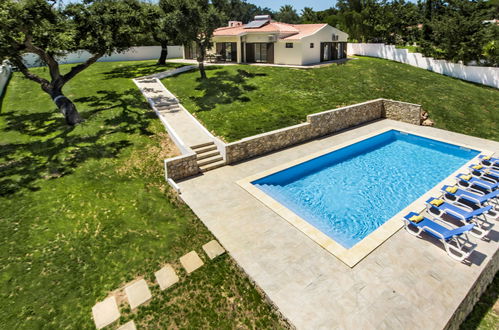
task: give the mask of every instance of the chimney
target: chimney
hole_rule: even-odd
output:
[[[240,21],[229,21],[228,23],[228,27],[236,27],[241,26],[244,24]]]

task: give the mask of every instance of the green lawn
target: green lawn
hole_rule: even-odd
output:
[[[208,262],[200,247],[214,237],[186,206],[177,200],[164,183],[161,160],[176,153],[163,128],[129,78],[165,70],[152,65],[155,61],[140,62],[96,63],[65,87],[66,95],[73,99],[86,121],[73,129],[68,128],[47,95],[34,83],[26,80],[16,73],[10,83],[0,109],[0,266],[1,328],[10,329],[65,328],[92,328],[91,307],[109,293],[139,275],[152,282],[153,273],[164,263],[172,263],[182,278],[180,283],[160,294],[158,287],[152,287],[154,299],[135,313],[125,310],[120,323],[133,318],[139,326],[153,328],[281,328],[278,317],[228,255]],[[415,102],[419,101],[390,95],[400,93],[404,80],[397,72],[418,70],[391,62],[363,58],[344,65],[309,71],[241,66],[209,69],[209,82],[200,84],[195,71],[165,81],[211,129],[231,140],[303,121],[305,114],[373,98],[370,94]],[[496,91],[420,70],[422,78],[408,77],[415,89],[410,95],[444,106],[453,100],[446,91],[437,92],[427,86],[429,80],[459,96],[471,106],[439,115],[437,109],[425,106],[439,126],[467,130],[476,135],[497,139],[497,121],[498,95]],[[466,323],[466,328],[493,328],[498,316],[490,309],[497,296],[497,276],[494,285],[486,293]],[[178,257],[194,249],[205,259],[205,265],[188,277],[180,268]],[[458,126],[465,111],[478,117]],[[327,86],[316,89],[313,85],[327,80]],[[367,76],[382,71],[384,79]],[[439,95],[433,101],[423,90]],[[343,68],[358,78],[348,79]],[[38,69],[39,73],[47,75],[45,69]],[[179,82],[175,90],[170,83]],[[388,79],[399,79],[391,85]]]
[[[152,287],[155,299],[136,313],[125,312],[121,322],[134,318],[139,326],[185,328],[225,328],[234,327],[277,328],[281,326],[276,315],[243,273],[235,266],[228,255],[209,262],[200,247],[214,237],[186,206],[178,201],[164,183],[162,159],[176,153],[163,128],[130,78],[168,69],[151,65],[156,61],[140,62],[96,63],[68,84],[64,93],[73,99],[86,121],[74,129],[68,128],[48,96],[34,83],[15,74],[9,85],[0,110],[0,265],[1,329],[73,328],[92,328],[91,307],[109,293],[138,276],[144,276],[152,282],[154,272],[164,263],[172,263],[181,276],[181,282],[161,294],[157,287]],[[180,268],[178,257],[194,249],[205,259],[206,265],[188,277]],[[37,69],[38,74],[48,75],[45,69]]]
[[[373,58],[360,57],[341,65],[333,65],[318,69],[295,69],[274,67],[238,66],[208,67],[208,78],[205,82],[198,79],[199,72],[191,72],[162,80],[166,86],[179,97],[184,106],[197,116],[210,130],[229,141],[235,141],[242,138],[306,121],[305,115],[382,97],[419,104],[427,111],[437,127],[466,134],[490,139],[499,140],[499,91],[392,61]]]

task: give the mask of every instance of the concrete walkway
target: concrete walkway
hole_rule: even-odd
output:
[[[214,138],[179,102],[177,98],[166,89],[159,79],[161,79],[172,75],[172,71],[176,73],[183,72],[178,69],[166,72],[133,80],[166,127],[170,135],[176,144],[182,149],[182,147],[194,148],[198,146],[213,143]],[[187,72],[187,69],[182,70]]]

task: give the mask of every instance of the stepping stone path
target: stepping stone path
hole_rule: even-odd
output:
[[[117,330],[137,330],[136,326],[133,320],[132,320],[119,327]]]
[[[120,318],[120,313],[115,296],[110,296],[92,307],[93,318],[97,329],[101,329],[111,324]],[[140,279],[125,287],[124,291],[132,310],[143,304],[153,297],[145,279]],[[166,289],[179,282],[179,278],[171,264],[167,264],[154,273],[157,282],[161,291]],[[189,275],[191,273],[204,265],[203,261],[194,250],[179,258],[181,264]],[[226,251],[215,239],[201,246],[211,261],[212,260]],[[136,330],[136,326],[133,320],[121,325],[117,330]]]
[[[211,260],[224,253],[225,249],[215,240],[213,240],[209,242],[202,246],[203,249],[207,255]]]
[[[96,328],[100,329],[116,321],[120,317],[120,313],[114,296],[111,296],[102,301],[98,303],[92,308],[92,312]]]
[[[145,280],[142,279],[124,288],[124,290],[128,299],[130,306],[132,310],[152,298],[151,293]]]
[[[203,262],[195,251],[192,251],[181,257],[180,258],[180,262],[188,274],[192,273],[194,271],[199,268],[205,264]]]
[[[157,281],[159,285],[161,291],[165,290],[166,289],[179,281],[179,278],[175,272],[175,271],[171,265],[167,264],[162,268],[158,271],[154,273]]]

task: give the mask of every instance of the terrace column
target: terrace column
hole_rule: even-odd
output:
[[[242,37],[238,37],[237,42],[237,63],[241,63],[243,62],[242,53],[243,49],[242,48]]]

